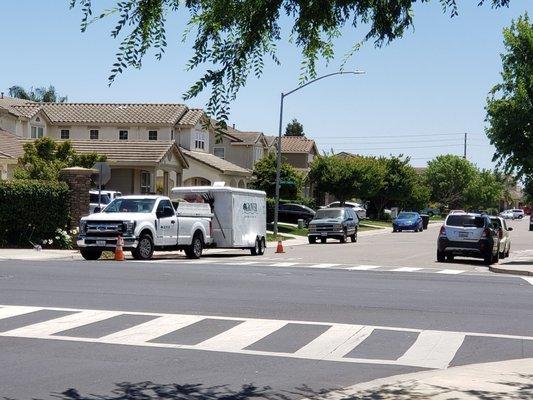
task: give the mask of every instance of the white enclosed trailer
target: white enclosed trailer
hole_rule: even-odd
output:
[[[213,215],[212,226],[212,247],[250,249],[252,255],[263,255],[266,245],[266,193],[262,191],[220,186],[198,186],[194,187],[176,187],[172,189],[172,200],[182,200],[193,203],[201,202],[210,204]]]

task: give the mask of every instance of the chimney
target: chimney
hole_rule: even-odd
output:
[[[3,99],[4,97],[4,92],[0,92],[0,99]]]
[[[235,123],[233,123],[232,126],[233,129],[235,129]]]

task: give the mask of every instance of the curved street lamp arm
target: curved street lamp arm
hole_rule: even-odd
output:
[[[286,93],[282,93],[282,96],[285,97],[309,85],[315,82],[328,77],[336,75],[349,74],[363,74],[366,72],[362,71],[357,71],[339,71],[324,75],[307,82],[304,84]]]

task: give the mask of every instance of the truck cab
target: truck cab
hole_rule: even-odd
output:
[[[165,196],[126,196],[117,198],[110,203],[100,212],[82,218],[80,222],[80,232],[77,244],[83,257],[88,260],[95,260],[99,258],[104,250],[115,251],[117,239],[120,235],[124,242],[124,250],[130,250],[134,259],[147,260],[151,258],[155,250],[167,251],[174,250],[184,250],[188,258],[199,258],[205,245],[211,242],[210,230],[211,222],[211,212],[208,204],[198,205],[193,209],[189,206],[185,212],[176,211],[170,199]]]

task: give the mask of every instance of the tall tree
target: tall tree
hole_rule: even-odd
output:
[[[343,58],[341,69],[352,54],[359,48],[362,42],[373,41],[375,46],[382,46],[402,36],[405,30],[413,27],[413,5],[417,0],[390,0],[384,1],[350,0],[310,1],[294,0],[213,0],[209,1],[191,0],[116,0],[115,6],[93,13],[92,0],[70,0],[71,8],[80,5],[83,13],[81,28],[83,32],[93,20],[114,16],[118,19],[111,33],[113,38],[122,38],[109,79],[110,83],[128,67],[141,68],[143,56],[153,47],[157,60],[161,58],[167,45],[166,34],[166,22],[169,13],[189,14],[188,21],[184,27],[184,37],[193,35],[193,54],[187,65],[188,70],[202,69],[202,75],[184,95],[185,100],[196,96],[207,88],[212,89],[206,111],[225,125],[230,103],[247,81],[250,74],[261,77],[266,56],[279,64],[276,52],[276,44],[287,37],[282,35],[280,20],[289,20],[294,24],[289,29],[292,41],[302,50],[302,68],[301,83],[316,76],[317,63],[321,58],[331,62],[335,56],[333,42],[347,26],[352,29],[351,34],[360,32],[361,27],[365,30],[362,37],[356,40],[351,50]],[[438,0],[446,13],[453,17],[458,14],[457,0]],[[490,3],[495,8],[509,5],[510,0],[479,0],[478,4]]]
[[[528,175],[533,177],[533,25],[527,13],[509,26],[503,30],[505,52],[501,56],[503,65],[502,82],[494,86],[489,95],[486,106],[488,126],[486,132],[491,142],[496,148],[494,160],[505,166],[507,172],[515,171],[520,175]]]
[[[58,143],[48,137],[43,137],[31,142],[25,143],[23,147],[25,152],[19,159],[18,165],[14,173],[15,179],[30,179],[54,181],[58,179],[60,169],[68,167],[79,167],[92,168],[95,162],[106,161],[106,156],[95,153],[87,153],[81,154],[76,152],[69,141]]]
[[[255,163],[252,176],[251,186],[256,189],[265,191],[268,197],[274,197],[276,184],[276,157],[274,153],[269,153],[256,163]],[[280,177],[281,184],[280,187],[280,198],[291,200],[297,199],[301,195],[303,178],[300,173],[292,165],[283,162],[281,166]]]
[[[353,156],[345,157],[333,154],[327,155],[315,157],[311,165],[311,170],[309,174],[309,178],[320,192],[333,194],[337,200],[343,203],[354,198],[359,198],[365,200],[372,197],[375,193],[381,189],[385,171],[375,158],[359,156]]]
[[[473,179],[470,183],[465,192],[465,203],[467,207],[474,210],[478,210],[490,208],[497,208],[504,193],[504,185],[502,181],[500,181],[494,172],[489,170],[484,169],[476,173]]]
[[[14,85],[8,89],[9,96],[32,101],[49,103],[50,102],[67,102],[67,96],[59,96],[54,86],[50,85],[49,87],[41,87],[35,88],[31,87],[27,90],[20,86]]]
[[[474,165],[467,160],[455,155],[441,155],[428,162],[428,167],[426,171],[426,176],[431,194],[431,200],[450,208],[458,208],[465,206],[465,196],[468,188],[476,175],[477,171]]]
[[[295,119],[294,119],[289,123],[287,124],[285,132],[285,136],[305,136],[303,125]]]

